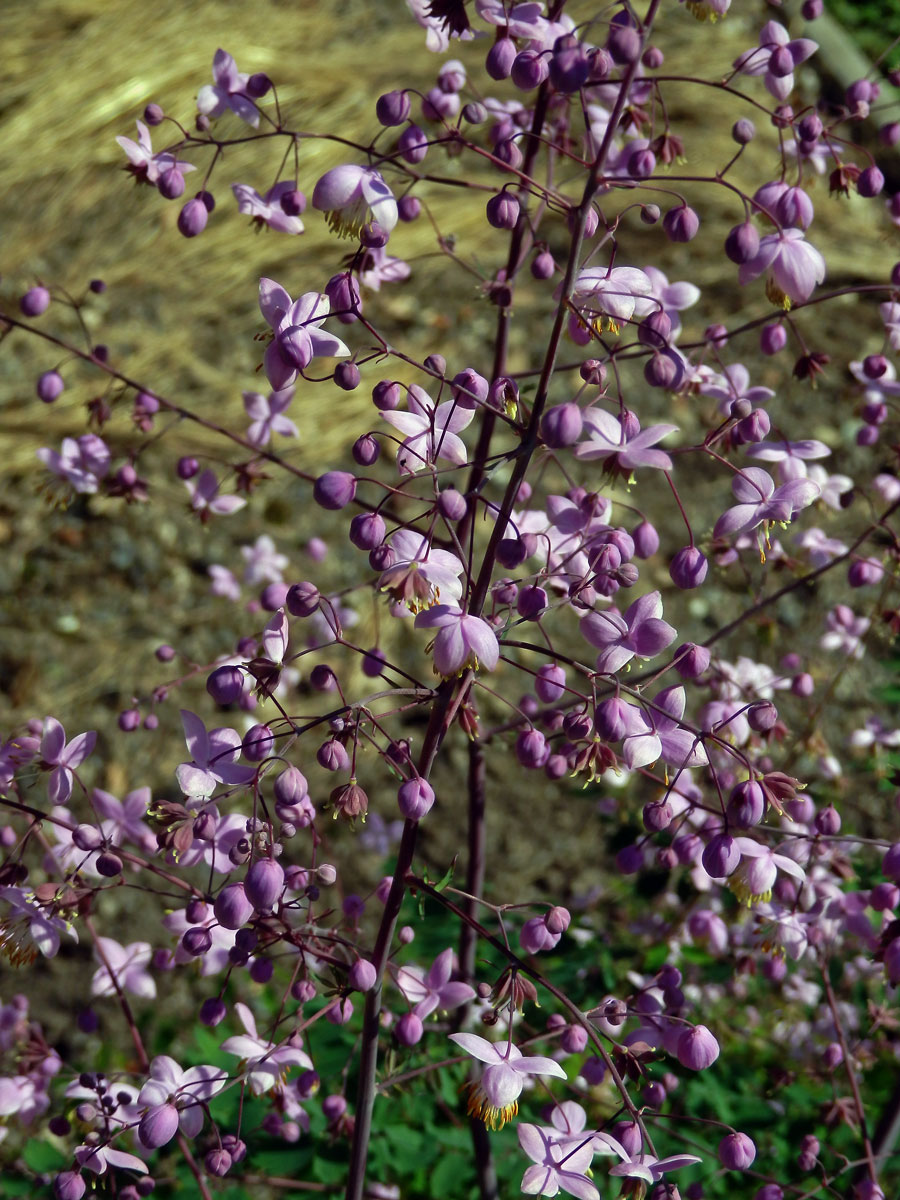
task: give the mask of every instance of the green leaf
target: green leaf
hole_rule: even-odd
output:
[[[23,1156],[26,1163],[31,1169],[37,1172],[52,1172],[59,1171],[65,1168],[69,1160],[59,1149],[45,1141],[37,1139],[31,1139],[26,1144],[23,1151]]]

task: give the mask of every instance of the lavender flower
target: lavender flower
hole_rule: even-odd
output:
[[[178,783],[189,802],[198,803],[209,798],[219,783],[229,786],[245,786],[255,778],[254,768],[241,766],[236,763],[242,743],[241,736],[235,730],[225,727],[207,731],[201,719],[189,710],[180,710],[187,747],[192,757],[192,761],[180,764],[176,771]]]
[[[412,1011],[422,1021],[436,1011],[447,1011],[459,1007],[475,997],[475,991],[471,986],[460,981],[450,981],[454,963],[454,951],[450,947],[438,955],[427,972],[416,966],[404,966],[396,969],[394,976],[395,982],[407,1001],[414,1006]]]
[[[50,717],[45,719],[40,747],[40,754],[44,765],[52,768],[48,781],[48,798],[51,804],[64,804],[71,795],[74,777],[73,773],[91,753],[96,743],[96,733],[92,731],[80,734],[67,743],[64,728],[57,719]]]
[[[760,468],[744,468],[732,481],[732,490],[739,503],[726,511],[718,520],[714,529],[714,537],[726,536],[751,530],[763,523],[767,528],[770,522],[790,522],[797,511],[811,504],[819,495],[819,487],[810,480],[802,478],[791,480],[777,488],[771,476]]]
[[[295,302],[281,285],[268,278],[261,278],[259,286],[259,303],[262,314],[273,331],[274,336],[265,353],[264,364],[267,377],[274,390],[279,393],[294,383],[299,372],[305,369],[315,356],[346,357],[351,353],[344,343],[332,334],[320,328],[331,309],[330,299],[323,293],[310,292],[303,295]]]
[[[658,306],[646,298],[653,293],[653,284],[649,276],[639,268],[623,267],[606,268],[584,268],[576,278],[572,294],[572,301],[580,311],[590,318],[605,317],[610,328],[616,332],[621,323],[646,316]]]
[[[294,387],[289,387],[279,391],[274,391],[266,398],[259,393],[246,391],[242,393],[245,410],[252,422],[247,431],[247,440],[257,447],[265,447],[274,433],[286,437],[299,437],[298,430],[295,424],[283,414],[289,406],[294,396]]]
[[[394,599],[404,603],[415,613],[436,603],[443,597],[458,603],[463,595],[460,578],[465,568],[454,554],[431,546],[425,536],[408,529],[401,529],[392,535],[389,544],[396,557],[392,565],[382,572],[378,586],[392,595]]]
[[[664,436],[679,429],[674,425],[658,425],[642,430],[634,417],[626,423],[602,409],[590,408],[584,412],[584,427],[587,437],[575,447],[574,455],[584,461],[600,460],[605,462],[608,469],[627,476],[634,470],[645,467],[668,471],[672,469],[671,458],[661,450],[652,449]]]
[[[197,102],[198,111],[208,117],[217,118],[229,109],[254,128],[258,127],[260,115],[256,105],[246,94],[246,87],[249,76],[238,72],[233,57],[222,49],[217,49],[213,62],[213,83],[203,86],[198,93]]]
[[[154,1058],[150,1065],[149,1078],[140,1091],[136,1104],[151,1113],[166,1105],[172,1105],[177,1111],[177,1120],[171,1136],[179,1129],[186,1137],[195,1138],[203,1128],[204,1114],[203,1105],[223,1088],[227,1079],[227,1073],[224,1069],[209,1065],[191,1067],[185,1070],[171,1057],[163,1055]]]
[[[273,1044],[260,1037],[251,1010],[239,1001],[235,1006],[235,1010],[245,1030],[245,1034],[228,1038],[221,1045],[222,1050],[241,1059],[241,1069],[254,1095],[260,1095],[279,1085],[290,1068],[295,1065],[311,1071],[313,1065],[307,1054],[297,1046],[287,1043]]]
[[[424,390],[416,384],[409,388],[408,411],[397,410],[383,411],[380,416],[405,436],[397,451],[397,465],[401,474],[411,474],[437,460],[444,460],[455,466],[463,466],[467,459],[466,447],[458,433],[469,425],[475,414],[475,409],[462,407],[453,400],[436,405]]]
[[[59,950],[61,933],[66,933],[78,942],[77,933],[69,924],[38,905],[33,895],[16,886],[0,886],[0,951],[14,966],[29,965],[34,961],[39,953],[48,958],[54,957]]]
[[[100,437],[94,434],[85,434],[76,439],[67,437],[63,439],[60,453],[44,446],[35,453],[49,470],[69,484],[76,493],[93,494],[99,490],[100,482],[108,472],[111,458],[109,449]]]
[[[648,1184],[658,1182],[666,1172],[679,1169],[701,1161],[696,1155],[676,1155],[661,1159],[649,1154],[641,1153],[631,1154],[614,1136],[602,1132],[594,1133],[594,1142],[596,1149],[617,1155],[622,1161],[610,1169],[609,1174],[613,1176],[635,1179]]]
[[[190,502],[191,509],[200,514],[201,520],[207,520],[210,514],[228,515],[237,511],[246,505],[246,499],[230,494],[219,495],[220,485],[213,470],[205,469],[196,478],[184,481],[191,497]]]
[[[791,40],[788,31],[776,21],[769,21],[763,27],[760,33],[758,46],[740,55],[733,65],[739,73],[754,76],[763,75],[766,88],[778,101],[784,101],[789,97],[794,87],[793,68],[809,58],[818,48],[818,44],[810,39],[803,38]]]
[[[341,236],[358,237],[363,225],[372,219],[389,235],[398,221],[397,202],[378,170],[357,165],[347,164],[329,170],[315,185],[312,198],[313,207],[326,213],[330,227]]]
[[[580,629],[586,640],[601,651],[597,658],[597,671],[603,673],[613,673],[619,670],[635,656],[646,658],[655,656],[675,639],[678,631],[661,619],[663,607],[660,593],[656,591],[642,596],[627,609],[623,617],[615,606],[601,612],[591,612],[581,620]]]
[[[439,631],[434,641],[434,668],[436,673],[445,677],[453,677],[468,668],[494,671],[499,660],[500,647],[495,634],[489,625],[481,619],[445,604],[439,604],[417,614],[415,621],[416,628],[437,628]]]
[[[742,287],[766,272],[767,276],[767,294],[770,300],[788,309],[792,302],[806,302],[817,284],[823,283],[826,268],[824,258],[804,237],[803,230],[788,228],[762,238],[756,255],[740,267],[738,277]]]
[[[450,1035],[450,1039],[467,1053],[487,1065],[478,1084],[470,1088],[468,1107],[469,1115],[478,1117],[491,1129],[501,1129],[518,1111],[518,1098],[524,1086],[525,1078],[530,1075],[546,1075],[566,1079],[566,1074],[562,1067],[552,1059],[539,1056],[527,1057],[512,1043],[496,1044],[473,1034],[460,1033]]]
[[[116,137],[116,141],[125,152],[129,160],[129,170],[139,181],[143,180],[150,184],[158,183],[160,175],[166,171],[174,169],[181,175],[196,169],[194,165],[187,161],[178,160],[169,152],[154,153],[148,128],[141,121],[137,121],[138,135],[138,142],[123,136]]]
[[[137,942],[124,946],[109,937],[97,937],[95,955],[102,965],[94,974],[90,993],[95,996],[116,996],[117,988],[145,999],[153,999],[156,995],[156,983],[146,969],[152,958],[153,950],[148,942]]]
[[[517,1125],[517,1135],[521,1147],[534,1164],[526,1169],[521,1184],[521,1191],[531,1195],[554,1196],[561,1190],[582,1200],[599,1200],[599,1192],[585,1175],[592,1161],[594,1150],[591,1137],[576,1140],[574,1145],[559,1140],[558,1130],[544,1129],[527,1123]]]
[[[281,203],[283,197],[296,191],[296,184],[292,181],[282,181],[277,183],[262,196],[247,184],[231,184],[232,190],[238,205],[239,212],[250,216],[259,227],[267,227],[279,232],[296,235],[304,232],[304,225],[299,216],[286,213]]]

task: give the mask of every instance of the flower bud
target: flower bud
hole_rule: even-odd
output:
[[[55,1176],[53,1183],[55,1200],[81,1200],[86,1190],[86,1184],[80,1173],[73,1171],[65,1171]]]
[[[51,301],[51,296],[49,290],[42,286],[35,286],[22,295],[19,302],[21,312],[27,317],[32,318],[42,315],[47,309]]]
[[[839,814],[833,806],[830,805],[817,812],[814,821],[815,828],[819,834],[833,836],[839,833],[841,826],[841,819]]]
[[[710,658],[710,653],[707,648],[693,643],[685,643],[677,648],[674,658],[674,666],[679,675],[684,679],[694,679],[703,674],[709,666]]]
[[[318,590],[313,583],[306,581],[290,586],[286,598],[286,605],[288,612],[295,616],[302,617],[309,617],[319,608],[320,595]]]
[[[538,87],[549,77],[549,66],[543,54],[535,51],[526,50],[517,54],[513,61],[510,73],[511,79],[514,85],[521,90],[530,91]]]
[[[544,588],[537,586],[526,586],[519,589],[516,605],[518,614],[525,620],[537,621],[547,609],[549,601],[547,592]]]
[[[39,376],[36,386],[36,394],[41,401],[48,404],[54,402],[62,393],[65,387],[64,380],[58,371],[50,370]]]
[[[348,974],[348,983],[352,989],[363,992],[367,992],[374,986],[377,976],[376,970],[373,964],[367,960],[360,958],[352,965]]]
[[[334,376],[333,376],[335,384],[344,391],[353,391],[359,386],[361,378],[359,369],[356,363],[350,362],[342,362],[335,367]]]
[[[408,820],[417,821],[426,816],[431,809],[435,801],[435,794],[429,782],[417,776],[400,784],[398,791],[398,806],[402,815]]]
[[[415,1013],[409,1012],[400,1017],[394,1028],[394,1034],[400,1045],[408,1047],[414,1046],[422,1039],[424,1028],[422,1021]]]
[[[677,587],[687,590],[699,587],[705,580],[708,570],[708,560],[695,546],[688,546],[679,551],[674,557],[669,568],[670,577]]]
[[[677,1047],[677,1057],[682,1066],[691,1070],[702,1070],[707,1068],[715,1062],[719,1055],[719,1044],[708,1028],[703,1025],[699,1025],[682,1033],[678,1040]]]
[[[548,704],[556,703],[565,694],[566,674],[564,669],[558,664],[551,663],[542,665],[539,669],[535,679],[534,688],[535,692],[541,701]]]
[[[397,89],[380,96],[376,102],[376,116],[380,124],[386,127],[401,126],[409,117],[410,109],[410,101],[408,95],[404,92]]]
[[[95,867],[98,873],[105,878],[114,878],[122,873],[123,867],[122,860],[115,854],[111,852],[106,852],[98,855],[95,863]]]
[[[733,140],[739,145],[743,146],[752,141],[756,133],[755,127],[752,121],[748,118],[740,118],[734,124],[731,131]]]
[[[383,543],[386,535],[386,527],[383,519],[378,513],[362,513],[357,515],[352,519],[349,529],[349,538],[352,544],[361,550],[368,551]]]
[[[743,1171],[749,1168],[756,1156],[756,1147],[752,1140],[745,1134],[741,1132],[734,1132],[729,1134],[720,1141],[718,1148],[719,1160],[726,1169]]]
[[[428,138],[425,132],[417,125],[411,123],[403,132],[398,139],[398,150],[403,160],[412,165],[420,163],[426,156],[428,149]]]
[[[221,926],[226,929],[235,930],[240,929],[253,915],[254,909],[252,904],[246,895],[243,883],[233,883],[225,886],[219,893],[214,902],[214,913]]]
[[[242,750],[244,757],[250,762],[261,762],[273,752],[275,740],[272,730],[266,724],[254,724],[248,731],[243,739]]]
[[[215,1028],[227,1015],[227,1005],[218,997],[209,997],[202,1003],[199,1015],[200,1022],[208,1028]]]
[[[232,665],[226,665],[216,669],[207,677],[206,690],[217,705],[227,706],[238,702],[243,692],[244,686],[244,675],[239,667]]]
[[[448,487],[441,491],[438,498],[437,505],[439,511],[446,521],[456,522],[462,520],[467,511],[467,504],[464,496],[454,488]]]
[[[451,382],[451,395],[460,408],[473,409],[487,399],[489,392],[489,385],[487,380],[471,368],[467,368],[456,374]]]
[[[511,38],[506,37],[495,41],[487,55],[485,65],[487,73],[492,79],[499,81],[509,78],[513,64],[517,56],[517,51],[515,43]]]
[[[520,205],[516,196],[505,190],[492,197],[487,203],[486,208],[487,220],[493,228],[509,230],[514,228],[518,220],[520,211]]]
[[[176,199],[184,193],[185,187],[185,180],[183,174],[173,165],[162,172],[158,179],[157,186],[160,193],[164,198],[171,200]]]
[[[141,1119],[138,1126],[138,1137],[142,1145],[147,1149],[156,1149],[168,1143],[175,1135],[178,1128],[179,1116],[178,1111],[173,1104],[167,1103],[148,1110]]]
[[[663,229],[670,241],[677,243],[691,242],[699,230],[700,221],[698,216],[694,210],[686,205],[680,205],[667,211],[663,219]]]
[[[783,350],[787,343],[787,332],[780,322],[763,326],[760,337],[760,348],[762,353],[768,356],[772,356]]]
[[[327,510],[336,511],[342,509],[352,502],[356,493],[357,480],[351,473],[340,471],[329,471],[318,477],[313,487],[313,498],[318,505]]]
[[[212,1175],[216,1177],[224,1177],[232,1167],[233,1163],[232,1157],[228,1151],[223,1148],[213,1148],[206,1153],[204,1160],[204,1165],[207,1171]]]
[[[247,873],[244,883],[245,895],[256,910],[262,912],[272,911],[284,890],[285,876],[284,870],[275,859],[269,857],[255,860]]]
[[[201,957],[209,951],[212,945],[212,936],[208,928],[199,926],[193,926],[185,931],[181,939],[181,946],[187,954],[193,957]]]
[[[738,867],[741,857],[740,852],[733,838],[726,834],[720,834],[713,837],[703,850],[701,859],[704,870],[713,878],[725,878],[732,874]]]
[[[551,278],[557,268],[552,255],[549,251],[545,250],[537,254],[531,262],[530,270],[533,278],[540,280],[545,280]]]
[[[207,206],[200,197],[195,197],[189,201],[181,208],[177,221],[177,228],[182,235],[187,238],[192,238],[202,233],[206,226],[209,214]]]
[[[754,780],[748,780],[735,786],[731,792],[727,808],[728,822],[738,828],[748,828],[759,823],[765,814],[766,800],[762,787]]]
[[[79,824],[72,832],[71,838],[73,846],[84,852],[93,852],[100,848],[103,844],[104,839],[102,834],[93,826],[86,824]]]
[[[754,225],[750,221],[746,221],[733,227],[726,238],[724,247],[726,255],[731,261],[737,264],[746,263],[756,255],[759,249],[759,235]]]
[[[611,26],[606,48],[614,63],[618,65],[625,65],[635,61],[641,54],[642,44],[639,32],[632,24],[616,23]]]
[[[747,711],[747,719],[751,729],[757,732],[769,732],[775,725],[778,718],[777,710],[771,701],[760,701],[751,705]]]

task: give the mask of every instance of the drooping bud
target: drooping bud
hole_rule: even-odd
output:
[[[244,883],[245,895],[256,910],[262,912],[272,911],[284,890],[285,876],[284,870],[275,859],[269,857],[255,860],[247,873]]]

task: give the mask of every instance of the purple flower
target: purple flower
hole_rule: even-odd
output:
[[[732,483],[732,491],[739,503],[726,511],[718,520],[714,529],[714,537],[722,537],[751,530],[764,523],[775,522],[790,522],[796,512],[812,503],[819,495],[819,487],[810,480],[804,478],[794,479],[776,488],[772,477],[760,468],[747,467],[735,476]]]
[[[118,988],[144,999],[153,999],[156,995],[156,984],[146,969],[152,958],[153,950],[148,942],[136,942],[124,947],[112,938],[98,937],[95,949],[95,956],[102,964],[93,977],[91,991],[92,996],[116,996]]]
[[[548,1075],[565,1079],[567,1074],[555,1060],[541,1056],[524,1057],[519,1049],[510,1042],[496,1044],[474,1034],[460,1033],[451,1035],[449,1039],[466,1052],[487,1065],[478,1084],[471,1088],[468,1103],[469,1115],[478,1117],[491,1129],[500,1129],[518,1112],[518,1098],[524,1086],[525,1078],[530,1075]]]
[[[405,603],[414,613],[437,602],[442,598],[459,602],[463,593],[460,578],[464,570],[463,564],[454,554],[430,546],[426,537],[412,530],[402,528],[392,535],[389,543],[396,560],[380,576],[378,587],[387,591],[398,601]]]
[[[653,709],[644,710],[634,705],[625,705],[624,715],[626,732],[623,742],[622,754],[627,766],[632,769],[661,760],[678,771],[707,764],[708,760],[702,741],[682,724],[686,702],[685,689],[677,684],[656,694]]]
[[[142,787],[129,792],[121,802],[113,794],[97,789],[93,790],[91,799],[94,810],[103,820],[103,832],[115,841],[125,838],[131,841],[145,851],[154,852],[157,846],[156,837],[142,819],[146,816],[151,800],[151,792],[149,787]],[[108,825],[111,833],[106,834]]]
[[[94,434],[85,434],[77,439],[63,438],[60,453],[45,447],[36,451],[37,456],[49,470],[67,482],[76,493],[92,494],[98,491],[101,479],[107,474],[111,458],[109,449],[100,437]]]
[[[137,1101],[138,1106],[146,1109],[148,1114],[166,1105],[173,1105],[178,1112],[177,1127],[188,1138],[195,1138],[203,1128],[204,1112],[203,1105],[223,1088],[227,1079],[227,1071],[210,1065],[197,1066],[184,1070],[168,1055],[154,1057],[150,1065],[149,1078],[140,1091]]]
[[[609,1169],[611,1176],[632,1178],[643,1181],[648,1184],[658,1182],[666,1172],[679,1169],[701,1161],[696,1155],[675,1155],[660,1160],[652,1155],[642,1153],[630,1154],[618,1140],[610,1134],[599,1132],[594,1134],[594,1145],[599,1152],[605,1147],[606,1151],[616,1155],[623,1161]]]
[[[281,583],[283,578],[283,571],[287,568],[289,561],[287,556],[277,552],[273,539],[268,534],[261,534],[252,545],[241,546],[241,554],[245,561],[244,582],[252,586],[264,582]]]
[[[254,128],[259,125],[259,112],[256,105],[246,94],[248,75],[238,72],[233,57],[221,49],[217,49],[214,57],[212,70],[214,83],[203,86],[198,93],[197,106],[199,113],[215,118],[229,109]]]
[[[585,1177],[585,1172],[590,1166],[594,1153],[592,1137],[573,1139],[575,1144],[560,1140],[557,1129],[543,1129],[527,1123],[521,1123],[516,1127],[520,1146],[534,1164],[525,1170],[520,1189],[530,1195],[554,1196],[562,1190],[583,1200],[599,1200],[599,1190]]]
[[[737,363],[725,367],[721,375],[715,375],[707,382],[701,383],[699,390],[701,394],[709,396],[719,401],[719,412],[725,416],[738,415],[732,411],[740,401],[754,409],[766,403],[775,393],[769,387],[749,385],[749,372],[743,364]]]
[[[315,356],[334,357],[347,357],[351,353],[342,341],[332,334],[320,328],[331,309],[330,299],[324,293],[308,292],[294,302],[283,287],[271,279],[261,278],[259,289],[259,303],[262,314],[273,331],[274,336],[265,353],[264,366],[269,382],[275,391],[282,391],[295,382],[299,371],[304,370]]]
[[[808,477],[808,470],[805,464],[807,460],[813,460],[829,456],[832,452],[823,442],[813,439],[807,439],[802,441],[794,442],[785,441],[777,442],[766,441],[757,443],[748,449],[748,456],[763,461],[778,463],[779,475],[783,481]]]
[[[702,294],[696,285],[686,281],[671,283],[666,275],[656,267],[648,266],[644,272],[651,283],[651,298],[658,301],[662,310],[671,322],[670,340],[674,341],[681,329],[679,312],[696,304]]]
[[[360,283],[374,291],[379,291],[382,283],[401,282],[408,278],[411,272],[408,263],[399,258],[388,255],[383,247],[367,250],[364,256],[358,273]]]
[[[781,854],[747,837],[736,837],[734,841],[741,854],[741,861],[737,869],[729,878],[728,885],[740,902],[748,906],[759,900],[769,901],[779,869],[802,882],[806,877],[804,870],[793,859]]]
[[[263,198],[253,188],[245,184],[231,184],[232,190],[238,204],[239,212],[251,216],[260,227],[266,226],[276,231],[291,234],[300,234],[305,230],[300,216],[287,214],[281,204],[282,197],[296,191],[296,184],[292,181],[281,181],[268,190]]]
[[[610,470],[626,475],[643,466],[668,471],[672,470],[672,461],[667,454],[652,447],[667,434],[679,430],[676,425],[656,425],[641,431],[636,420],[629,422],[627,431],[622,421],[604,410],[590,407],[584,414],[584,428],[588,437],[575,447],[574,453],[577,458],[587,461],[603,459]],[[631,425],[638,427],[632,432]]]
[[[123,136],[117,137],[116,141],[125,152],[129,160],[129,169],[139,180],[143,179],[150,184],[156,184],[162,173],[173,168],[182,175],[197,168],[188,161],[176,160],[170,152],[153,153],[149,130],[141,121],[137,121],[138,135],[138,142]]]
[[[57,719],[49,717],[45,719],[40,747],[40,754],[44,765],[52,768],[48,781],[48,798],[51,804],[64,804],[71,795],[75,769],[90,755],[96,742],[96,733],[92,731],[80,734],[67,743],[64,728]]]
[[[210,797],[219,783],[229,786],[245,786],[255,778],[255,769],[236,764],[242,744],[240,733],[228,727],[218,728],[208,732],[201,719],[189,710],[180,710],[187,747],[193,761],[180,764],[176,771],[178,783],[189,802],[203,802]]]
[[[417,628],[438,628],[438,633],[434,641],[434,668],[436,673],[445,677],[455,676],[466,668],[494,670],[499,660],[500,647],[495,634],[489,625],[481,619],[445,604],[439,604],[416,615],[415,624]]]
[[[580,629],[586,640],[601,651],[597,658],[597,670],[602,673],[615,673],[635,656],[646,658],[655,656],[675,639],[677,630],[661,619],[663,607],[660,593],[656,591],[643,595],[627,609],[623,617],[614,606],[605,611],[588,613],[581,621]]]
[[[75,1159],[79,1166],[95,1174],[102,1175],[110,1168],[115,1168],[136,1171],[146,1175],[147,1169],[146,1164],[134,1155],[114,1149],[108,1144],[102,1145],[83,1145],[76,1148],[74,1152]]]
[[[33,962],[39,953],[48,958],[55,956],[59,949],[61,933],[67,932],[77,943],[78,939],[74,928],[58,917],[52,915],[39,906],[34,898],[19,887],[6,886],[0,888],[0,951],[14,966],[27,965]]]
[[[299,1047],[284,1043],[279,1045],[268,1042],[259,1036],[252,1012],[245,1004],[238,1002],[235,1006],[235,1010],[245,1030],[245,1034],[228,1038],[221,1045],[222,1050],[241,1059],[241,1070],[255,1095],[263,1094],[283,1082],[284,1076],[292,1066],[298,1066],[310,1071],[314,1067],[307,1054]]]
[[[819,641],[822,649],[839,651],[847,656],[859,659],[865,655],[865,647],[862,640],[871,625],[870,618],[858,617],[847,605],[839,604],[826,614],[826,632]]]
[[[219,495],[220,486],[213,469],[205,469],[196,478],[184,481],[191,497],[190,504],[192,510],[199,513],[202,520],[207,520],[210,514],[228,515],[245,506],[246,500],[235,495]]]
[[[409,387],[408,411],[397,410],[383,411],[381,416],[405,437],[397,451],[397,465],[401,474],[411,474],[437,460],[447,461],[456,466],[463,466],[467,459],[466,447],[458,433],[469,425],[475,414],[474,408],[465,408],[452,400],[436,405],[422,388],[414,384]]]
[[[395,981],[407,1002],[415,1006],[412,1010],[421,1021],[436,1011],[445,1011],[459,1007],[475,997],[475,991],[471,986],[460,981],[451,981],[450,977],[453,969],[454,955],[452,948],[448,948],[437,956],[427,973],[415,966],[399,967],[394,974]]]
[[[341,236],[358,237],[363,225],[372,219],[389,235],[399,220],[396,200],[379,172],[374,169],[351,164],[344,164],[330,170],[318,180],[313,191],[312,202],[313,207],[326,213],[330,227]]]
[[[803,302],[807,300],[817,284],[821,284],[825,276],[825,262],[822,256],[805,238],[802,230],[789,228],[762,238],[756,255],[739,268],[739,283],[743,286],[767,272],[767,294],[770,300],[788,309],[792,302]]]
[[[294,396],[294,387],[289,387],[279,391],[274,391],[266,398],[260,393],[246,391],[242,393],[245,410],[252,422],[246,434],[247,440],[257,447],[266,447],[273,433],[286,437],[298,437],[298,430],[294,422],[282,415],[288,408]]]
[[[787,100],[794,87],[793,68],[809,58],[818,48],[818,44],[810,39],[791,40],[788,31],[776,21],[769,21],[764,25],[759,37],[759,46],[740,55],[733,65],[739,73],[754,76],[764,75],[764,82],[767,89],[778,101]]]
[[[610,329],[617,331],[621,323],[646,316],[657,307],[653,301],[646,299],[653,293],[653,283],[649,276],[640,269],[628,267],[588,268],[581,271],[576,279],[572,294],[572,300],[575,306],[589,318],[606,317]]]

